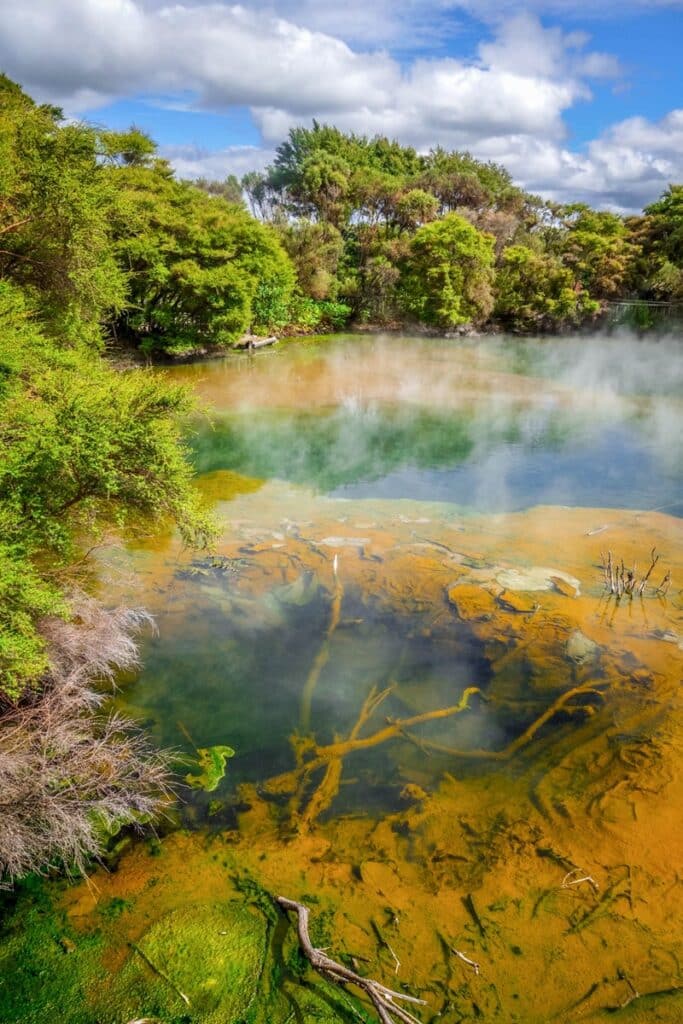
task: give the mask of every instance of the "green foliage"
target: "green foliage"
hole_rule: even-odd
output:
[[[43,641],[36,629],[36,623],[46,615],[65,615],[66,605],[58,589],[43,578],[23,556],[21,547],[0,544],[0,700],[16,700],[47,671],[48,663]]]
[[[188,543],[206,544],[211,530],[194,487],[179,432],[179,419],[193,407],[185,390],[169,385],[152,371],[115,372],[95,355],[79,348],[60,349],[39,330],[19,289],[5,281],[0,281],[0,452],[0,628],[0,695],[14,701],[47,670],[47,661],[38,622],[47,614],[67,615],[60,576],[79,557],[84,545],[96,543],[109,529],[133,529],[151,518],[166,517],[177,523]]]
[[[524,195],[513,186],[509,173],[502,167],[493,163],[482,163],[466,152],[448,152],[438,146],[424,160],[419,184],[439,199],[441,213],[452,212],[463,207],[478,209],[489,205],[498,208],[520,206]]]
[[[437,227],[432,235],[422,233],[430,224],[441,225],[457,214],[495,241],[496,261],[504,277],[499,287],[499,318],[517,330],[550,330],[555,325],[577,325],[595,313],[595,303],[630,295],[675,299],[683,293],[683,186],[674,185],[637,225],[613,213],[594,211],[581,204],[563,207],[547,203],[515,186],[506,169],[492,162],[482,162],[468,153],[435,148],[426,156],[381,136],[366,138],[314,122],[310,128],[294,127],[277,150],[274,164],[264,172],[246,175],[242,182],[253,213],[276,224],[297,271],[299,291],[308,299],[341,299],[350,304],[355,320],[373,323],[395,323],[405,313],[442,330],[470,320],[484,322],[492,310],[492,274],[486,254],[471,255],[466,244],[436,244],[454,230]],[[532,268],[535,281],[525,286],[504,250],[521,246],[542,258]],[[294,301],[290,319],[304,329],[311,329],[315,307]],[[418,252],[427,238],[434,244],[434,254]],[[512,309],[517,295],[524,308]]]
[[[61,113],[53,107],[37,106],[18,87],[2,76],[0,84],[0,278],[9,278],[30,292],[49,331],[63,342],[74,344],[84,339],[93,345],[99,341],[99,322],[122,307],[125,300],[125,277],[114,261],[109,235],[109,224],[117,203],[116,190],[101,162],[98,136],[94,129],[60,122]]]
[[[553,255],[536,252],[524,246],[511,246],[504,250],[496,279],[495,316],[506,328],[520,332],[530,332],[557,329],[578,323],[584,315],[597,311],[598,303],[588,297],[587,293],[577,288],[571,272]]]
[[[181,353],[208,346],[226,347],[249,329],[263,334],[286,324],[294,279],[294,270],[273,229],[254,220],[243,208],[173,178],[167,166],[158,160],[153,167],[127,167],[113,172],[122,200],[115,227],[117,257],[129,276],[129,306],[120,318],[120,328],[145,350]]]
[[[233,757],[235,752],[231,747],[224,745],[215,745],[210,747],[197,749],[198,758],[197,760],[198,774],[187,773],[185,780],[190,787],[209,793],[215,791],[225,775],[227,759]]]
[[[612,213],[594,211],[583,205],[568,207],[568,229],[562,248],[563,261],[571,270],[583,288],[595,299],[608,299],[617,298],[623,294],[630,275],[631,265],[637,256],[637,249],[629,238],[626,226],[622,218]]]
[[[437,198],[421,188],[413,188],[398,196],[394,205],[395,209],[394,219],[399,228],[409,230],[416,228],[435,219],[439,209],[439,202]]]
[[[290,323],[297,328],[311,333],[331,329],[335,331],[342,330],[347,324],[353,309],[345,303],[325,300],[317,300],[302,296],[295,296],[291,302],[290,311]]]
[[[659,299],[677,301],[683,300],[683,266],[677,266],[667,259],[657,266],[649,281],[650,288]]]
[[[104,162],[114,166],[142,166],[150,164],[156,152],[156,145],[149,135],[133,126],[126,132],[103,131],[98,134],[98,151]]]
[[[212,196],[219,196],[231,204],[244,206],[243,190],[238,178],[234,175],[230,175],[222,181],[219,181],[202,178],[196,179],[193,183],[195,187],[200,189]]]
[[[683,269],[683,184],[671,184],[659,200],[646,208],[645,213],[651,218],[652,224],[653,246],[660,255],[678,269]]]
[[[449,214],[442,219],[420,227],[411,240],[409,254],[402,270],[400,286],[404,308],[422,322],[443,328],[447,328],[470,321],[483,321],[492,310],[493,253],[494,239],[480,232],[458,214]]]
[[[329,299],[333,291],[337,272],[344,248],[344,241],[340,232],[332,224],[315,222],[305,219],[287,222],[279,227],[280,239],[296,270],[298,287],[304,296],[318,300]]]

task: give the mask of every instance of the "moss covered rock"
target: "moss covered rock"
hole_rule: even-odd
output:
[[[142,1017],[157,1017],[165,1021],[201,1022],[205,1024],[235,1024],[244,1020],[257,994],[266,954],[266,922],[259,912],[233,902],[216,905],[201,905],[181,908],[166,915],[156,922],[134,946],[126,963],[107,992],[106,1001],[109,1008],[116,1007],[115,1015],[98,1009],[103,1020],[119,1022]]]

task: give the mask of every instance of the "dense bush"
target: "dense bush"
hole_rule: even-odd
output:
[[[408,256],[402,269],[400,284],[404,309],[421,322],[445,329],[468,322],[482,322],[488,318],[493,306],[492,290],[493,278],[494,239],[484,235],[458,214],[451,213],[439,220],[421,227],[411,240]]]
[[[519,332],[532,332],[558,329],[567,324],[576,325],[588,315],[597,311],[600,305],[594,300],[590,299],[587,292],[578,288],[568,268],[564,267],[558,258],[550,254],[537,252],[524,246],[512,246],[504,250],[496,280],[495,314],[500,323],[508,329]]]
[[[337,299],[349,304],[356,321],[391,325],[408,316],[442,330],[469,321],[481,323],[495,310],[493,322],[519,330],[552,330],[575,327],[593,317],[598,305],[624,297],[678,298],[683,295],[683,259],[681,255],[683,186],[673,186],[639,218],[626,218],[579,204],[564,206],[547,202],[516,187],[504,167],[475,159],[471,154],[437,148],[425,155],[380,136],[369,139],[313,122],[312,128],[296,127],[278,148],[271,168],[245,176],[242,183],[254,214],[276,225],[297,270],[299,292],[308,299]],[[439,242],[454,230],[446,226],[454,214],[494,241],[494,260],[490,266],[476,234],[469,234],[470,243]],[[534,280],[522,281],[523,264]],[[476,256],[467,252],[468,244],[480,250]]]

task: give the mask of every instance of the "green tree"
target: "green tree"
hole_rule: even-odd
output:
[[[671,184],[659,200],[647,207],[644,212],[652,221],[653,246],[664,259],[679,268],[683,268],[683,184]]]
[[[49,330],[65,344],[87,339],[92,345],[98,342],[100,322],[123,307],[125,299],[125,277],[114,260],[109,226],[117,205],[117,193],[104,165],[98,132],[85,126],[63,123],[59,109],[37,105],[5,76],[0,76],[0,277],[10,278],[31,293]]]
[[[299,220],[286,222],[279,229],[280,239],[296,270],[298,286],[304,295],[314,299],[326,299],[336,296],[336,277],[344,246],[344,242],[341,233],[331,224],[314,222],[309,220]]]
[[[552,254],[537,252],[520,244],[504,249],[495,284],[495,316],[506,329],[522,332],[556,330],[579,323],[582,319],[597,311],[600,305],[578,287],[570,270],[562,265],[561,261]]]
[[[35,685],[47,667],[45,646],[39,627],[43,615],[68,611],[63,588],[70,566],[80,558],[84,547],[97,542],[109,529],[130,530],[165,518],[177,524],[188,543],[204,545],[212,530],[194,488],[179,431],[179,419],[192,408],[188,394],[151,371],[117,372],[85,349],[60,349],[37,328],[31,308],[15,285],[0,280],[0,452],[0,698],[16,700],[27,686]]]
[[[632,239],[639,247],[641,253],[634,276],[634,288],[644,295],[665,300],[680,300],[683,296],[683,185],[671,184],[658,201],[647,207],[643,216],[631,219],[629,225]]]
[[[563,241],[561,250],[563,261],[572,271],[575,277],[594,299],[616,299],[623,294],[629,282],[632,266],[638,254],[635,246],[629,237],[627,226],[622,218],[612,213],[595,211],[581,204],[565,207],[565,223],[568,229]]]
[[[114,227],[117,257],[129,280],[129,300],[117,326],[146,351],[183,352],[208,346],[226,347],[247,330],[267,331],[287,323],[295,272],[272,227],[257,222],[242,208],[173,178],[170,168],[162,160],[149,167],[124,167],[111,172],[120,196]]]
[[[243,188],[238,178],[234,175],[230,175],[221,181],[208,179],[202,177],[195,179],[193,183],[195,187],[200,189],[209,195],[221,197],[227,202],[240,206],[244,206]]]
[[[414,188],[397,196],[393,204],[393,211],[392,218],[395,225],[402,230],[414,230],[420,226],[434,220],[438,213],[439,204],[437,198],[422,189]]]
[[[492,296],[494,239],[480,232],[461,216],[452,213],[439,220],[421,227],[411,239],[408,257],[403,264],[400,285],[402,302],[405,310],[422,322],[446,329],[467,322],[481,322],[487,318],[493,306]]]

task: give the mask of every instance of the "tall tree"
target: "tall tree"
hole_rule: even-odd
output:
[[[117,257],[129,280],[129,303],[119,317],[118,326],[146,351],[184,352],[203,347],[228,345],[249,329],[266,331],[288,322],[288,305],[294,283],[294,271],[274,229],[255,220],[242,208],[173,178],[169,165],[157,160],[151,167],[123,167],[111,172],[121,199],[114,223]]]

